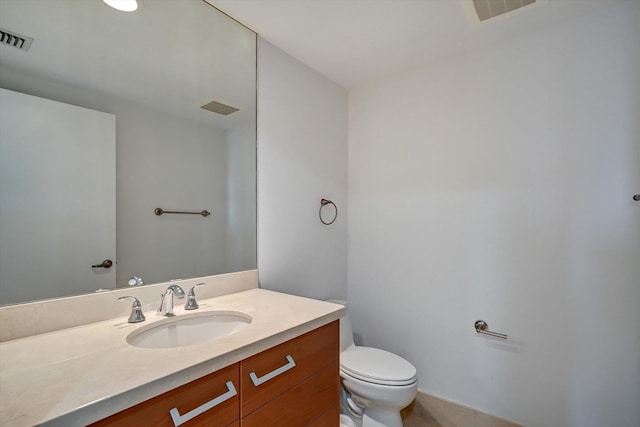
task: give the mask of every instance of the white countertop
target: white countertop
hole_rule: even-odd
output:
[[[246,313],[253,319],[250,325],[232,335],[212,341],[184,347],[161,349],[148,349],[131,346],[126,341],[126,336],[135,329],[166,318],[153,312],[145,312],[146,321],[138,324],[127,323],[127,316],[6,342],[0,343],[0,423],[4,426],[29,426],[40,424],[51,426],[83,426],[132,406],[338,319],[343,315],[345,308],[339,305],[260,289],[252,289],[247,291],[201,300],[197,312],[216,310],[231,310]],[[175,315],[193,313],[176,304]]]

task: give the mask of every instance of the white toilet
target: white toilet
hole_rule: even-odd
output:
[[[410,404],[416,396],[417,388],[417,375],[415,367],[404,359],[392,353],[379,349],[361,346],[355,346],[350,318],[348,312],[340,320],[340,375],[346,392],[344,398],[350,398],[358,407],[352,407],[349,401],[345,406],[351,406],[350,413],[359,412],[360,408],[364,410],[362,414],[362,427],[402,427],[400,410]],[[343,305],[348,308],[347,302],[339,300],[329,300],[329,302]]]

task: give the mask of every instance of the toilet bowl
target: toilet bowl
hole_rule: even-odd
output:
[[[349,313],[340,319],[340,374],[346,394],[357,407],[342,412],[349,413],[353,416],[359,416],[358,412],[362,413],[362,427],[402,427],[400,410],[410,404],[415,397],[417,390],[417,375],[415,367],[403,358],[394,354],[380,349],[354,345],[353,335]],[[329,300],[329,302],[341,304],[348,308],[347,302],[339,300]]]

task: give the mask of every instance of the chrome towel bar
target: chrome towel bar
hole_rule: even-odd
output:
[[[199,215],[203,215],[201,216],[206,217],[211,214],[209,211],[205,210],[198,212],[176,211],[172,211],[164,210],[160,208],[156,208],[154,211],[155,215],[160,216],[164,214],[184,214]]]

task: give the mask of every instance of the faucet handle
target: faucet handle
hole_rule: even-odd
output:
[[[118,298],[118,301],[133,299],[132,310],[130,316],[128,320],[129,323],[138,323],[144,321],[145,317],[142,311],[142,306],[139,300],[132,296],[123,296]]]
[[[194,310],[199,308],[199,307],[196,300],[195,292],[195,288],[198,287],[205,285],[205,283],[200,283],[195,285],[189,290],[187,301],[184,307],[186,311],[187,310]]]

